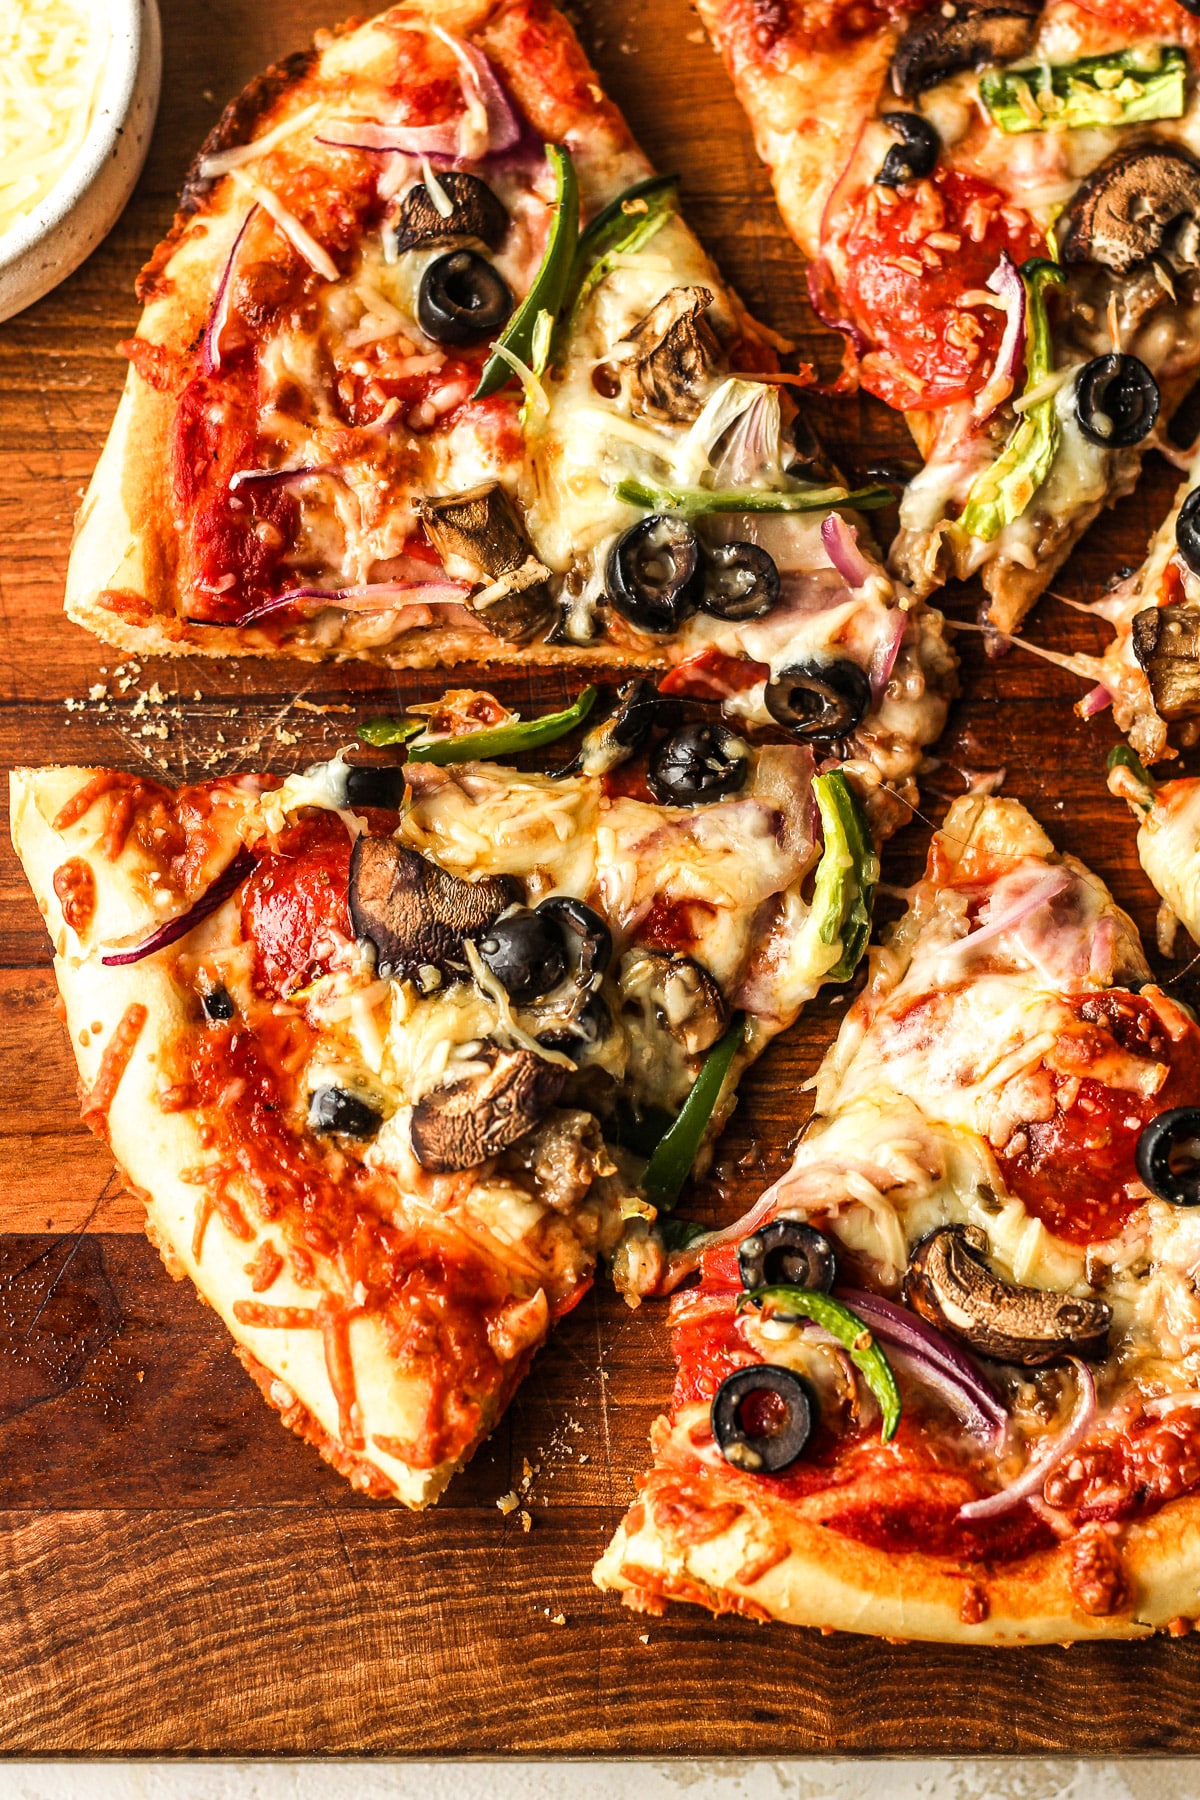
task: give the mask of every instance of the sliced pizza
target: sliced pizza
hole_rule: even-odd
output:
[[[788,1172],[743,1220],[673,1256],[667,1288],[699,1266],[702,1280],[671,1299],[677,1376],[670,1412],[654,1427],[654,1464],[596,1574],[635,1607],[659,1611],[672,1597],[753,1616],[909,1638],[1007,1644],[1186,1630],[1200,1613],[1200,1036],[1194,1018],[1153,984],[1133,926],[1092,873],[1055,849],[1029,814],[1013,800],[965,798],[951,807],[905,915],[872,954],[870,974],[818,1076],[815,1115]]]
[[[882,7],[851,0],[787,0],[766,10],[748,0],[699,0],[701,14],[730,67],[791,231],[811,261],[810,290],[819,314],[846,334],[848,377],[904,413],[925,463],[904,497],[892,564],[918,593],[978,572],[989,597],[986,619],[1011,633],[1097,512],[1133,487],[1154,426],[1179,402],[1199,367],[1200,106],[1196,81],[1200,25],[1176,0],[1048,0],[971,0]]]
[[[840,772],[813,780],[812,753],[793,744],[753,748],[723,725],[685,725],[650,734],[631,701],[586,740],[577,773],[525,773],[474,757],[538,742],[537,730],[504,720],[464,738],[449,732],[489,714],[486,695],[452,695],[403,759],[360,748],[286,779],[246,774],[171,790],[139,775],[66,766],[12,775],[13,840],[50,931],[86,1122],[104,1137],[147,1210],[147,1229],[174,1275],[187,1275],[230,1330],[239,1356],[273,1407],[360,1489],[425,1506],[490,1430],[550,1326],[582,1298],[602,1257],[631,1303],[662,1274],[664,1247],[655,1223],[728,1115],[738,1074],[825,980],[847,977],[865,945],[876,866],[860,813]]]
[[[65,600],[73,619],[133,652],[369,658],[404,667],[542,661],[676,668],[675,691],[727,698],[736,713],[863,758],[882,781],[907,783],[943,722],[954,670],[938,618],[886,575],[847,493],[799,424],[771,335],[750,320],[682,219],[674,179],[655,176],[596,80],[568,24],[544,0],[421,0],[333,34],[252,84],[227,110],[192,171],[173,229],[141,277],[142,314],[120,409],[80,517]]]

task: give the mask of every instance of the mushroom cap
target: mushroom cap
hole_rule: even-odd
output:
[[[910,1261],[904,1284],[905,1299],[921,1317],[988,1358],[1033,1367],[1070,1355],[1093,1356],[1104,1354],[1112,1313],[1104,1302],[1001,1281],[982,1258],[987,1239],[977,1229],[960,1226],[937,1228],[919,1244]]]
[[[1133,653],[1146,674],[1156,711],[1163,720],[1171,722],[1200,715],[1200,607],[1185,604],[1166,608],[1150,607],[1133,617],[1131,630]]]
[[[1183,220],[1200,220],[1200,164],[1178,145],[1146,144],[1114,152],[1082,185],[1069,206],[1059,251],[1065,263],[1096,262],[1122,275],[1164,248],[1170,227]]]
[[[492,634],[508,642],[522,642],[549,620],[552,604],[548,586],[549,571],[535,556],[529,537],[505,489],[494,480],[454,495],[417,499],[415,509],[451,577],[489,585],[469,601]]]
[[[627,952],[621,963],[619,983],[625,1003],[643,1006],[655,1024],[675,1038],[688,1056],[700,1055],[720,1039],[729,1022],[729,1010],[718,983],[707,969],[690,957],[638,945]]]
[[[695,420],[701,409],[703,388],[710,376],[719,350],[714,334],[703,316],[713,301],[713,293],[700,285],[671,288],[627,336],[633,348],[628,369],[634,409],[648,417],[676,423]]]
[[[439,212],[425,181],[419,179],[406,193],[399,209],[395,230],[395,249],[400,253],[418,246],[428,248],[466,239],[480,242],[492,249],[497,249],[508,231],[509,215],[494,192],[479,176],[463,171],[449,170],[436,178],[451,203],[452,211],[446,218]]]
[[[389,968],[399,978],[413,977],[430,966],[444,975],[465,969],[464,939],[485,929],[509,906],[521,898],[518,885],[510,876],[488,877],[472,882],[450,875],[433,862],[393,839],[361,835],[356,842],[350,864],[349,901],[351,922],[356,936],[374,943],[380,968]]]
[[[413,1107],[410,1131],[413,1150],[421,1166],[432,1173],[451,1173],[473,1168],[510,1147],[533,1129],[559,1098],[567,1071],[524,1048],[504,1051],[490,1041],[482,1048],[490,1066],[483,1072],[429,1091]]]
[[[911,99],[959,71],[1014,62],[1031,50],[1042,0],[950,0],[919,17],[902,36],[893,55],[891,68],[893,89],[900,98]]]

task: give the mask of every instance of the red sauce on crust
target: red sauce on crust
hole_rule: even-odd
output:
[[[84,1122],[101,1137],[107,1138],[108,1114],[148,1018],[148,1010],[144,1004],[137,1002],[129,1005],[105,1046],[95,1080],[90,1090],[83,1095],[82,1115]]]
[[[685,901],[673,902],[660,898],[655,900],[650,910],[637,928],[636,937],[639,942],[654,948],[674,953],[688,953],[701,939],[707,926],[717,914],[718,909],[710,903],[699,901]]]
[[[336,815],[322,812],[283,831],[273,848],[264,850],[242,893],[242,930],[256,946],[255,982],[260,992],[279,998],[323,973],[339,945],[352,936],[348,904],[349,867],[352,846],[345,827]]]
[[[53,876],[53,889],[59,901],[65,923],[77,933],[84,933],[94,914],[96,899],[96,887],[94,874],[89,862],[73,856],[56,869]]]

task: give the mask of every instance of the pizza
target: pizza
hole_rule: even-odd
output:
[[[943,723],[954,674],[940,619],[886,573],[855,503],[887,499],[881,489],[848,493],[800,417],[772,335],[749,318],[682,219],[675,178],[656,176],[597,82],[568,24],[544,0],[419,0],[335,33],[261,77],[229,106],[191,171],[174,225],[139,280],[144,308],[117,417],[80,515],[65,597],[71,618],[129,652],[371,659],[404,668],[498,663],[623,664],[670,670],[671,692],[724,699],[737,719],[783,725],[804,741],[832,745],[914,799],[911,777]]]
[[[892,565],[922,595],[949,577],[980,576],[988,596],[985,620],[1010,634],[1094,516],[1135,485],[1144,449],[1190,385],[1200,360],[1196,239],[1200,218],[1200,116],[1195,77],[1200,25],[1177,0],[948,0],[948,4],[861,4],[859,0],[699,0],[699,10],[733,75],[790,230],[810,261],[810,292],[819,315],[846,335],[847,378],[904,413],[924,462],[903,499]]]
[[[1017,801],[966,796],[950,808],[904,916],[886,936],[818,1076],[814,1114],[789,1170],[742,1220],[673,1254],[667,1271],[677,1375],[670,1410],[653,1428],[654,1462],[595,1576],[636,1608],[659,1612],[671,1598],[761,1618],[908,1638],[1010,1644],[1187,1630],[1200,1611],[1200,1178],[1200,1027],[1153,982],[1133,926],[1090,870],[1056,850]]]
[[[643,681],[584,740],[574,772],[528,772],[475,758],[478,748],[531,743],[488,695],[459,691],[426,712],[408,754],[356,748],[289,778],[243,774],[173,789],[107,768],[18,769],[11,785],[13,841],[50,931],[85,1120],[112,1148],[167,1265],[217,1311],[266,1400],[358,1488],[420,1507],[432,1501],[493,1425],[545,1335],[585,1294],[602,1259],[631,1305],[659,1278],[666,1254],[658,1222],[728,1116],[739,1074],[826,980],[846,979],[865,946],[876,865],[860,810],[839,771],[815,779],[812,751],[792,743],[753,747],[720,723],[654,724],[657,696]]]

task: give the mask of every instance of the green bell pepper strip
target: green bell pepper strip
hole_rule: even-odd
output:
[[[1186,55],[1179,47],[1163,48],[1155,63],[1148,63],[1146,52],[1131,50],[1087,58],[1057,66],[1043,64],[982,74],[978,94],[996,127],[1007,134],[1092,127],[1116,127],[1154,120],[1181,117],[1185,111]]]
[[[784,1284],[751,1290],[738,1298],[737,1309],[739,1314],[754,1305],[764,1310],[769,1304],[773,1315],[781,1320],[799,1317],[812,1319],[845,1347],[879,1405],[882,1416],[881,1440],[888,1441],[894,1436],[901,1417],[902,1403],[894,1372],[867,1325],[850,1309],[827,1293]]]
[[[669,1212],[673,1209],[697,1155],[735,1056],[744,1039],[746,1023],[739,1015],[723,1036],[710,1050],[681,1110],[658,1144],[647,1165],[641,1184],[645,1197],[660,1212]]]
[[[816,876],[810,917],[823,944],[841,943],[841,955],[824,979],[839,981],[851,978],[870,937],[872,901],[879,876],[879,862],[864,814],[842,771],[833,771],[816,778],[812,786],[823,826],[824,850]]]
[[[580,236],[566,284],[561,315],[573,325],[597,285],[611,272],[615,255],[632,254],[645,247],[677,210],[677,175],[648,177],[625,190],[600,211]]]
[[[827,512],[840,509],[867,510],[894,503],[894,494],[887,488],[868,488],[852,491],[834,487],[785,490],[712,490],[696,487],[671,487],[638,478],[625,478],[615,486],[616,498],[626,503],[653,511],[670,512],[689,519],[711,514],[734,513],[788,513]]]
[[[1127,768],[1143,792],[1136,796],[1125,795],[1131,805],[1136,805],[1143,811],[1150,811],[1155,803],[1156,783],[1135,752],[1127,745],[1123,743],[1113,747],[1106,760],[1106,772],[1111,775],[1116,768]]]
[[[517,722],[452,737],[409,743],[408,761],[442,766],[462,761],[490,759],[533,749],[555,742],[584,721],[595,704],[598,689],[589,685],[569,708],[531,720]],[[370,745],[381,747],[407,741],[426,728],[421,721],[379,718],[367,721],[359,729],[358,736]]]
[[[1003,527],[1022,515],[1048,474],[1059,444],[1060,432],[1055,395],[1051,394],[1020,416],[999,458],[975,482],[958,523],[960,530],[987,543],[995,539]],[[1020,272],[1026,291],[1026,394],[1044,382],[1052,371],[1053,350],[1049,322],[1042,294],[1046,284],[1065,282],[1065,273],[1057,263],[1035,257],[1022,265]]]
[[[539,323],[544,313],[553,325],[561,310],[579,234],[579,206],[578,183],[571,154],[564,146],[546,145],[546,154],[556,175],[555,210],[543,259],[528,293],[497,342],[540,375],[549,345],[549,329]],[[473,398],[482,399],[502,389],[513,377],[512,365],[493,351],[483,370]]]

